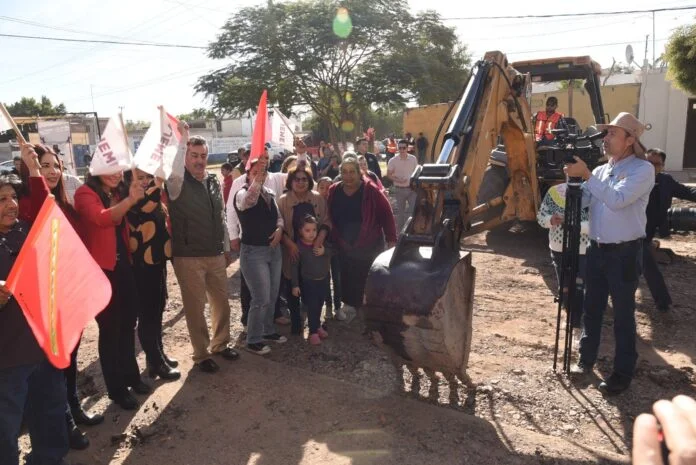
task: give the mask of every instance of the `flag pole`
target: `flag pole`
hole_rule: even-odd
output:
[[[17,126],[15,122],[2,102],[0,102],[0,110],[10,124],[16,135],[18,142],[22,145],[26,145],[27,142],[23,135]]]
[[[119,119],[122,126],[125,144],[127,149],[130,151],[130,148],[128,139],[127,130],[123,120],[122,113],[123,112],[119,112]],[[134,182],[136,178],[135,167],[133,166],[130,170],[132,174],[132,178],[131,182]],[[132,164],[132,159],[131,162]]]

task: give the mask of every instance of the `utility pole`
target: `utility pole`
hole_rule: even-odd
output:
[[[656,62],[655,49],[655,10],[653,10],[652,13],[652,35],[653,39],[652,44],[652,67],[654,70]]]

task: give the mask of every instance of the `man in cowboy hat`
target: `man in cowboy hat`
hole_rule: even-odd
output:
[[[635,294],[642,269],[642,250],[646,226],[646,208],[655,177],[654,168],[645,159],[645,149],[639,139],[645,129],[644,125],[630,113],[621,112],[609,125],[597,125],[598,129],[607,131],[604,141],[604,149],[609,162],[591,171],[580,158],[575,157],[575,163],[566,165],[565,172],[569,177],[583,177],[583,203],[590,206],[589,236],[591,241],[587,250],[586,291],[583,321],[584,329],[580,343],[580,359],[571,371],[576,374],[591,373],[598,354],[603,316],[611,294],[614,314],[615,356],[613,374],[598,385],[599,390],[606,395],[618,394],[628,388],[632,379],[637,358],[636,345]]]

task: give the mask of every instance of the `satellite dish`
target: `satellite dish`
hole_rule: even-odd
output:
[[[634,60],[634,54],[632,46],[629,43],[626,48],[625,53],[626,62],[629,66]]]

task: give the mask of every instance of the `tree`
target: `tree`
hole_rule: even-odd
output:
[[[146,121],[139,120],[135,121],[130,120],[126,120],[125,125],[127,131],[136,131],[140,130],[147,129],[150,127],[151,123]]]
[[[668,64],[668,75],[675,83],[677,87],[691,94],[696,94],[696,24],[691,24],[677,28],[671,37],[666,47],[665,58]]]
[[[216,117],[215,113],[212,110],[203,108],[195,108],[191,113],[177,115],[177,119],[185,121],[191,121],[205,119],[215,119]]]
[[[373,106],[403,105],[410,99],[422,103],[453,99],[460,89],[456,84],[464,82],[469,61],[464,47],[459,44],[453,30],[442,25],[437,13],[424,13],[415,18],[410,14],[406,0],[383,1],[365,0],[292,0],[287,2],[242,8],[227,21],[216,41],[209,45],[210,58],[230,60],[232,64],[200,78],[195,90],[210,98],[217,113],[239,114],[256,109],[263,88],[269,91],[269,101],[287,115],[295,105],[307,105],[327,124],[331,141],[344,141],[346,136],[361,133],[360,122]]]
[[[25,116],[23,117],[42,116],[47,116],[62,115],[66,113],[66,108],[62,103],[54,107],[51,102],[46,96],[42,96],[40,102],[38,102],[33,98],[23,97],[17,102],[6,106],[10,114],[14,117]]]

